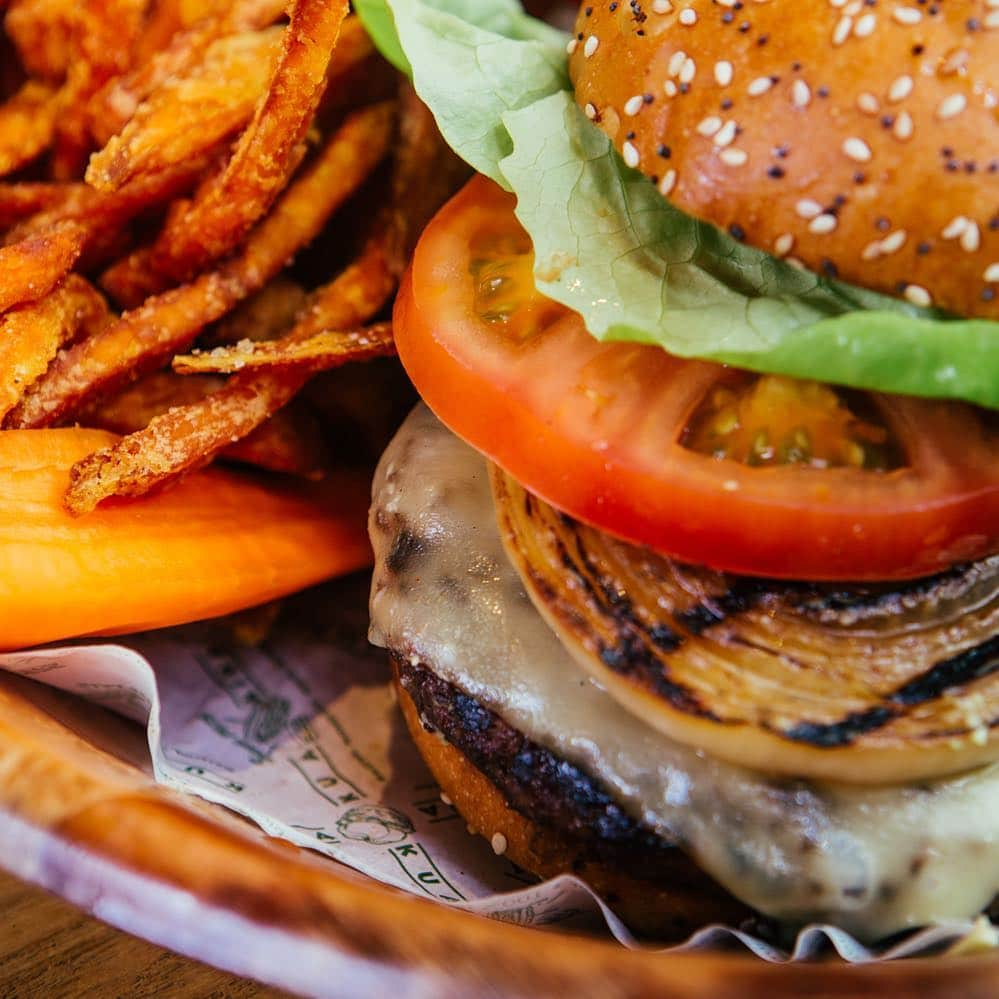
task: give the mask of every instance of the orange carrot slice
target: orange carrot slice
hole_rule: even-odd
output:
[[[102,431],[71,428],[0,433],[0,651],[85,635],[121,633],[176,624],[218,615],[261,603],[334,576],[364,567],[371,562],[365,527],[369,493],[368,477],[360,472],[337,472],[321,483],[268,480],[214,467],[192,474],[170,489],[135,501],[115,501],[85,518],[73,518],[62,506],[71,466],[92,451],[115,443],[116,436]]]

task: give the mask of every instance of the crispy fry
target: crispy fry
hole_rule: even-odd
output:
[[[92,509],[111,495],[136,495],[217,458],[302,476],[320,476],[330,468],[315,401],[294,398],[314,373],[394,351],[388,323],[370,325],[391,295],[415,227],[451,179],[431,126],[407,105],[396,144],[390,206],[366,213],[357,200],[343,219],[342,249],[333,234],[290,276],[281,274],[300,249],[316,237],[333,211],[360,188],[392,144],[399,78],[381,58],[345,0],[0,0],[10,14],[0,34],[0,176],[31,166],[33,182],[0,183],[0,424],[9,427],[39,427],[74,420],[130,435],[114,446],[79,463],[66,502],[77,513]],[[360,224],[367,236],[360,256],[329,284],[308,295],[297,281],[322,280],[325,249],[337,259],[359,240],[350,229]],[[85,273],[105,268],[101,284],[129,311],[115,317],[105,298],[72,270]],[[357,403],[339,431],[364,440],[352,458],[371,457]],[[166,366],[200,336],[199,349],[178,360],[178,369],[237,373],[180,374]],[[336,393],[363,394],[345,371]],[[88,184],[80,183],[89,157]]]
[[[85,229],[76,222],[57,223],[48,233],[27,238],[19,243],[0,248],[0,314],[16,305],[34,301],[43,297],[67,274],[81,253],[86,233]]]
[[[94,137],[103,145],[122,129],[142,102],[152,95],[155,90],[172,78],[185,75],[201,61],[207,48],[216,40],[233,32],[257,30],[273,24],[284,11],[285,0],[237,0],[233,4],[222,1],[212,4],[214,10],[203,18],[190,21],[187,29],[175,35],[168,46],[141,61],[141,50],[135,69],[112,80],[93,96],[89,104],[89,117]],[[186,18],[194,14],[194,10],[181,16]]]
[[[328,69],[342,22],[347,12],[347,0],[294,0],[290,21],[284,35],[281,56],[268,91],[240,139],[227,168],[202,187],[185,211],[172,214],[153,248],[151,259],[158,272],[181,280],[232,250],[267,210],[294,169],[300,147],[323,93]]]
[[[331,282],[313,292],[305,309],[299,315],[294,328],[286,335],[293,339],[306,339],[317,333],[330,329],[345,328],[368,321],[389,299],[394,291],[397,279],[388,263],[386,247],[386,234],[383,226],[379,226],[368,240],[359,257]]]
[[[5,229],[35,214],[50,211],[74,198],[78,198],[87,185],[45,182],[0,183],[0,229]],[[21,234],[22,238],[30,233],[23,229]]]
[[[306,371],[286,370],[245,371],[233,375],[225,385],[207,398],[164,414],[105,454],[80,462],[67,502],[71,509],[84,513],[112,495],[138,495],[208,461],[239,436],[249,433],[291,400],[308,378]],[[393,199],[358,259],[330,284],[316,291],[293,329],[276,343],[285,347],[302,342],[325,330],[347,328],[367,321],[379,311],[392,293],[402,262],[394,257],[416,239],[418,228],[461,181],[465,171],[443,152],[440,136],[430,126],[426,110],[410,96],[406,112],[411,124],[404,126],[393,176]],[[425,167],[419,149],[431,154],[432,167]],[[147,465],[146,456],[155,451],[156,458]]]
[[[52,202],[50,207],[25,219],[6,234],[5,242],[9,244],[50,231],[54,225],[64,222],[77,222],[86,229],[89,240],[103,238],[119,230],[140,213],[157,206],[190,189],[203,165],[199,162],[193,162],[147,177],[138,178],[118,191],[109,194],[96,191],[85,184],[47,185],[16,185],[0,186],[0,220],[6,212],[16,213],[33,203],[39,207],[47,201]]]
[[[212,394],[195,406],[175,409],[152,421],[146,428],[116,444],[85,458],[74,467],[65,499],[66,508],[76,516],[94,510],[101,501],[111,496],[139,496],[182,471],[190,471],[205,464],[221,450],[224,443],[219,440],[220,429],[225,428],[231,438],[243,438],[280,407],[273,404],[274,395],[286,403],[303,383],[296,374],[268,378],[260,387],[270,387],[271,391],[258,391],[258,385],[247,381],[238,390]]]
[[[29,163],[45,151],[53,139],[58,102],[56,90],[49,85],[35,81],[27,81],[16,95],[0,107],[0,176],[14,172]]]
[[[395,165],[392,178],[392,196],[389,203],[388,258],[395,277],[400,279],[412,255],[418,237],[437,210],[471,175],[471,170],[450,148],[441,136],[433,116],[409,84],[404,84],[399,93],[400,123]]]
[[[123,435],[132,433],[146,426],[150,421],[173,407],[184,406],[197,402],[225,385],[225,379],[220,376],[207,375],[184,378],[164,368],[149,374],[126,386],[121,390],[80,413],[79,421],[82,425],[106,430]]]
[[[146,0],[79,0],[77,13],[78,23],[74,36],[75,50],[70,61],[65,84],[61,91],[50,169],[56,180],[69,180],[79,176],[94,145],[89,126],[88,104],[94,94],[112,77],[128,69],[135,43],[141,29]]]
[[[105,300],[86,280],[77,275],[70,275],[59,287],[40,300],[8,311],[0,319],[0,415],[5,415],[16,405],[26,389],[42,375],[60,347],[80,334],[98,329],[108,321],[108,312]]]
[[[329,113],[349,107],[375,102],[396,95],[399,84],[398,75],[392,66],[378,55],[374,45],[358,16],[349,16],[344,21],[328,71],[326,88],[316,116],[323,121]]]
[[[78,0],[11,0],[4,22],[5,31],[17,50],[21,63],[30,75],[51,82],[60,83],[65,77],[75,49],[74,38],[78,25]]]
[[[274,27],[262,31],[236,34],[216,41],[206,52],[204,61],[186,76],[172,78],[139,107],[123,131],[92,157],[86,175],[87,182],[101,190],[116,190],[139,174],[155,172],[184,162],[214,148],[219,142],[238,131],[249,119],[272,74],[280,48],[283,29]]]
[[[201,401],[170,410],[111,449],[78,463],[67,499],[67,507],[77,513],[87,512],[112,495],[140,495],[157,485],[204,464],[235,441],[250,434],[292,399],[308,378],[308,373],[292,369],[240,373],[230,378],[223,387]],[[347,269],[324,290],[322,318],[337,327],[348,327],[367,321],[381,309],[394,287],[385,260],[383,239],[376,237],[370,241],[361,259]],[[310,312],[303,325],[284,339],[310,335],[318,313]]]
[[[354,112],[299,179],[294,182],[265,220],[254,230],[242,251],[215,271],[204,274],[191,283],[159,296],[124,316],[102,333],[60,354],[21,405],[7,417],[10,427],[35,427],[49,425],[74,413],[96,396],[166,361],[172,354],[189,346],[202,328],[217,319],[273,277],[298,250],[314,238],[334,209],[359,186],[388,148],[395,106],[390,101]]]
[[[147,18],[135,50],[135,64],[140,66],[168,46],[176,34],[207,18],[215,16],[229,5],[226,0],[157,0]]]
[[[260,291],[246,300],[198,339],[203,347],[215,347],[247,340],[255,342],[274,339],[291,326],[308,301],[308,294],[299,284],[289,278],[278,276]]]
[[[298,405],[299,400],[292,399],[290,404],[277,411],[247,435],[219,453],[218,459],[252,465],[270,471],[311,479],[320,479],[331,467],[330,458],[316,415],[305,407]]]
[[[314,479],[329,466],[329,455],[315,415],[310,408],[293,402],[264,422],[245,438],[220,451],[220,459],[251,465],[267,470]],[[81,423],[120,434],[131,434],[144,428],[154,419],[173,408],[197,403],[227,384],[224,378],[209,375],[182,377],[166,369],[153,373],[128,386],[119,393],[81,415]]]
[[[233,345],[174,357],[173,369],[182,374],[205,373],[230,373],[253,370],[292,369],[313,374],[356,361],[364,361],[395,354],[391,323],[381,323],[348,331],[323,331],[304,338],[290,337],[259,343],[244,341]]]

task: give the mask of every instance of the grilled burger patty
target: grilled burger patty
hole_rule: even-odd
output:
[[[740,922],[750,912],[695,866],[682,851],[623,811],[610,794],[580,768],[532,741],[474,698],[422,666],[415,666],[393,654],[392,658],[400,704],[414,739],[443,791],[474,828],[489,829],[495,847],[522,866],[545,877],[570,872],[583,877],[634,930],[667,939],[682,938],[703,925],[714,921]]]
[[[999,886],[999,766],[991,765],[963,776],[877,788],[769,777],[673,742],[615,702],[580,668],[536,612],[504,551],[496,525],[486,462],[419,407],[384,456],[375,484],[371,529],[377,555],[372,601],[372,640],[391,649],[400,661],[426,669],[530,741],[578,770],[642,830],[680,848],[735,897],[763,913],[791,924],[827,919],[870,940],[909,926],[975,914],[987,905]],[[505,802],[528,819],[545,819],[536,802],[493,780]],[[470,756],[479,751],[452,726],[449,737]],[[442,719],[428,723],[447,734]]]

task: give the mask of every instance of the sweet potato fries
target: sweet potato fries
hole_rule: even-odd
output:
[[[125,434],[75,462],[64,504],[77,516],[116,496],[138,497],[218,458],[312,479],[321,477],[333,459],[310,400],[291,401],[317,372],[393,353],[391,326],[383,318],[417,229],[463,176],[418,100],[377,55],[344,0],[95,0],[9,0],[3,10],[5,69],[0,75],[0,416],[3,428],[29,431],[75,424]]]

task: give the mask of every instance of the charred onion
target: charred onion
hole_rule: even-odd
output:
[[[686,565],[614,538],[558,512],[494,466],[492,478],[501,535],[533,601],[576,658],[617,700],[656,729],[726,760],[768,772],[869,784],[902,782],[959,772],[999,758],[999,555],[925,579],[882,585],[821,585],[735,576]]]

